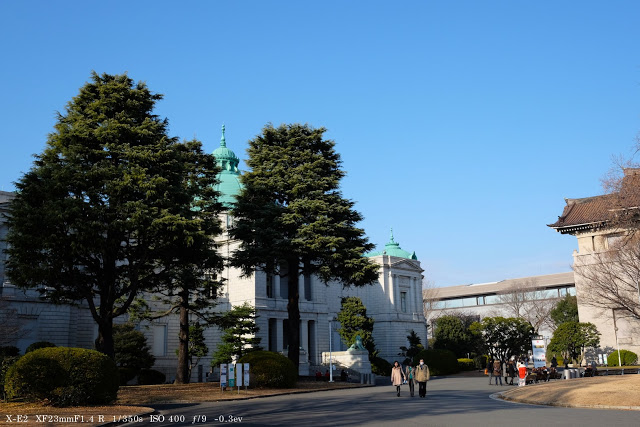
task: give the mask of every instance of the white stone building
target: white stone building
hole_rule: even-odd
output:
[[[325,284],[313,277],[300,277],[301,351],[301,372],[321,363],[321,354],[330,350],[330,323],[336,316],[341,307],[341,298],[351,296],[360,297],[367,309],[367,315],[375,319],[373,335],[381,357],[391,361],[396,359],[401,347],[408,345],[407,336],[413,330],[426,342],[426,327],[422,307],[422,269],[415,255],[402,250],[392,235],[384,250],[366,255],[380,266],[379,281],[370,286],[354,289],[346,289],[339,283]],[[92,348],[97,334],[97,328],[86,307],[56,306],[38,298],[36,290],[23,291],[14,287],[4,276],[4,252],[0,264],[0,298],[7,303],[0,305],[0,317],[4,314],[18,318],[23,326],[21,335],[9,344],[18,346],[23,353],[28,344],[38,341],[49,341],[61,346]],[[272,351],[285,351],[288,345],[284,331],[287,326],[287,284],[279,277],[267,277],[262,271],[250,277],[242,277],[238,269],[226,268],[220,273],[226,279],[222,296],[217,299],[216,310],[226,310],[246,302],[256,307],[262,347]],[[140,324],[140,329],[146,336],[156,360],[154,368],[164,372],[169,380],[174,379],[177,359],[175,352],[178,345],[178,317],[168,316],[149,323]],[[222,194],[222,202],[230,206],[241,187],[239,180],[238,157],[226,146],[224,127],[221,144],[213,153],[222,169],[218,189]],[[216,240],[224,257],[231,257],[238,243],[227,238],[226,228],[233,219],[224,213],[225,230]],[[209,357],[202,359],[192,373],[192,381],[202,381],[210,368]],[[220,341],[220,332],[215,327],[205,330],[206,343],[212,353]],[[346,349],[337,332],[338,322],[332,322],[331,342],[333,351]],[[0,210],[5,210],[13,194],[3,191],[0,195]],[[0,249],[4,249],[5,221],[0,219]]]

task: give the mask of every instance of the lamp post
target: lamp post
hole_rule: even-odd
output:
[[[332,355],[332,322],[333,321],[329,320],[329,333],[330,355],[329,360],[330,368],[329,373],[330,371],[330,377],[329,382],[333,382],[333,374]]]
[[[624,375],[624,370],[622,367],[620,351],[620,348],[618,342],[618,338],[617,333],[618,329],[617,325],[615,312],[616,308],[612,309],[613,316],[614,330],[616,345],[617,351],[618,353],[619,365],[621,369],[621,375]]]

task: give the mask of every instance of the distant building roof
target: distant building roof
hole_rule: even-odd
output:
[[[514,286],[530,287],[532,289],[538,289],[551,288],[569,285],[575,285],[574,272],[567,272],[565,273],[557,273],[548,275],[534,276],[512,279],[508,279],[497,282],[451,286],[439,288],[434,288],[434,298],[438,300],[450,298],[470,296],[476,296],[502,292]]]
[[[566,203],[562,214],[555,223],[547,225],[562,233],[571,233],[585,229],[599,228],[615,218],[616,214],[621,211],[626,211],[640,207],[640,169],[632,168],[626,168],[619,192],[591,197],[575,199],[565,199]]]

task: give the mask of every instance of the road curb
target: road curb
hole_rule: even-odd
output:
[[[541,406],[546,406],[570,408],[604,409],[615,410],[627,410],[640,411],[640,406],[623,406],[601,405],[582,405],[570,404],[559,402],[548,402],[526,399],[520,399],[508,396],[509,391],[490,394],[490,398],[503,400],[511,403]]]

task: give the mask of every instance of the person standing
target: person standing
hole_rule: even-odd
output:
[[[495,381],[496,387],[498,384],[498,379],[500,382],[501,387],[502,385],[502,364],[500,360],[499,359],[495,359],[493,363],[493,376],[495,377]]]
[[[509,378],[510,376],[510,380],[509,385],[513,385],[513,382],[516,375],[516,369],[514,360],[510,359],[507,365],[507,373]]]
[[[391,372],[391,379],[392,385],[396,387],[397,396],[400,397],[400,387],[405,377],[404,373],[401,367],[398,362],[399,361],[394,361]]]
[[[526,366],[522,360],[519,360],[517,365],[518,369],[518,373],[519,377],[518,384],[519,387],[527,385],[526,384],[527,370]]]
[[[410,365],[407,365],[405,375],[406,381],[408,382],[410,393],[410,397],[414,397],[415,385],[414,386],[415,372],[415,368]]]
[[[419,387],[419,396],[423,398],[426,397],[426,391],[427,381],[430,380],[430,374],[428,366],[425,364],[423,359],[420,359],[420,363],[415,369],[415,379],[418,383]]]

